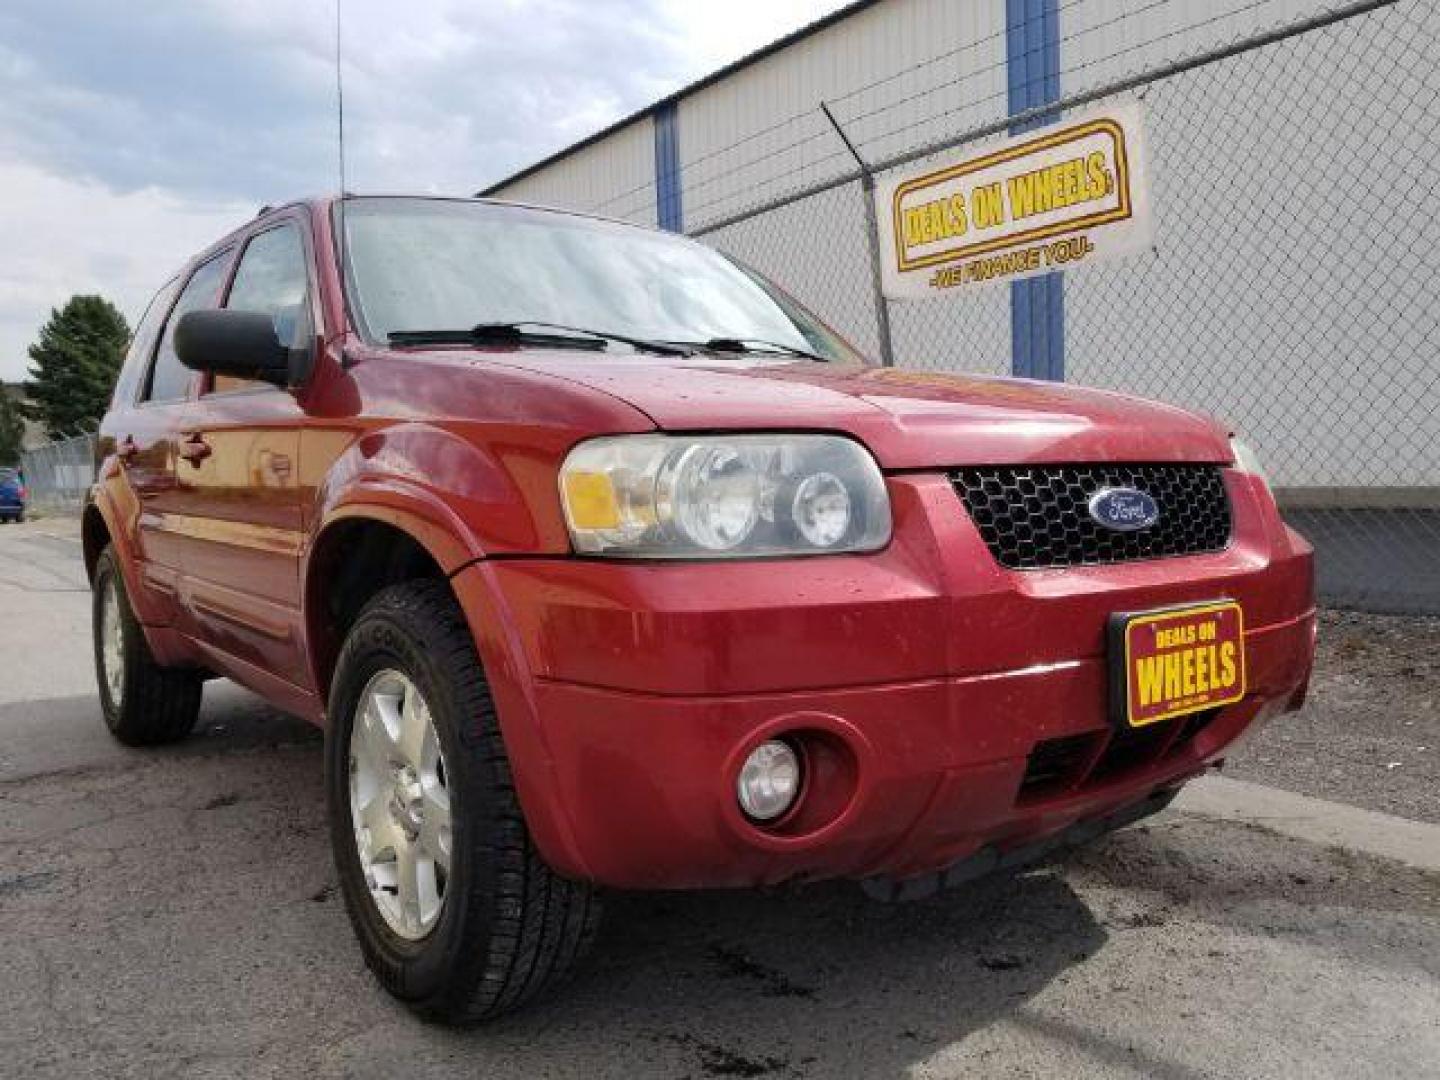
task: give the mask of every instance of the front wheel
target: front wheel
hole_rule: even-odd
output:
[[[197,720],[203,693],[203,677],[198,671],[160,667],[155,660],[131,607],[113,547],[107,547],[100,556],[94,572],[92,614],[95,666],[103,716],[108,729],[120,742],[133,746],[159,745],[185,738]]]
[[[444,582],[414,582],[385,589],[365,607],[343,645],[332,688],[326,752],[326,785],[331,837],[342,894],[367,962],[388,990],[426,1016],[452,1023],[476,1023],[510,1011],[561,981],[594,939],[599,907],[589,886],[557,876],[542,860],[525,826],[491,698],[470,632],[449,588]]]

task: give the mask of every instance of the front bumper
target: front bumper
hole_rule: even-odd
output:
[[[873,556],[699,565],[520,559],[478,564],[455,578],[490,674],[527,815],[546,858],[561,871],[621,888],[739,886],[802,878],[918,875],[985,849],[1012,850],[1151,797],[1201,771],[1256,722],[1299,703],[1309,676],[1315,628],[1310,548],[1280,523],[1268,494],[1246,476],[1226,474],[1236,523],[1231,548],[1213,555],[1057,571],[1008,572],[994,562],[944,475],[891,477],[896,540]],[[1139,736],[1114,732],[1106,718],[1105,626],[1108,614],[1224,597],[1239,600],[1246,612],[1249,692],[1243,701],[1196,720],[1182,718]],[[734,779],[748,749],[781,732],[798,738],[814,766],[806,786],[827,796],[766,830],[749,823],[735,806]]]

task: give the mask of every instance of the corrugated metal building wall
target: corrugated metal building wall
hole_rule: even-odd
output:
[[[596,212],[653,227],[658,223],[655,174],[655,125],[652,115],[644,114],[624,124],[600,139],[560,156],[541,169],[531,171],[505,184],[495,193],[517,201]]]
[[[1370,377],[1399,349],[1429,348],[1416,324],[1381,333],[1355,319],[1353,281],[1382,279],[1397,311],[1436,305],[1435,276],[1420,265],[1401,278],[1383,264],[1394,252],[1365,242],[1345,184],[1304,181],[1384,160],[1383,147],[1357,144],[1366,128],[1306,104],[1335,98],[1334,64],[1278,63],[1270,51],[1245,63],[1265,102],[1236,102],[1247,90],[1227,67],[1188,73],[1146,101],[1158,243],[1152,255],[975,293],[961,302],[931,300],[889,304],[894,355],[901,366],[1037,375],[1124,389],[1224,415],[1261,446],[1281,487],[1343,489],[1440,486],[1440,462],[1413,449],[1440,444],[1440,380],[1418,381],[1392,424],[1354,423],[1376,409]],[[693,231],[854,168],[853,160],[818,107],[825,101],[868,161],[879,161],[1040,105],[1337,7],[1337,0],[966,0],[872,0],[857,3],[578,146],[484,192]],[[871,354],[878,355],[877,323],[859,186],[849,185],[706,235],[782,282]],[[1260,208],[1280,197],[1294,222],[1332,222],[1340,233],[1323,260],[1285,272],[1246,272],[1215,257],[1251,245],[1256,222],[1225,219],[1195,174],[1202,169],[1225,179],[1228,206]],[[1416,251],[1440,251],[1440,226],[1419,198],[1384,207],[1387,233],[1416,237]],[[1344,98],[1383,108],[1392,72],[1375,66],[1345,73]],[[1410,5],[1429,30],[1440,30],[1436,5]],[[1208,81],[1204,97],[1186,91],[1180,80]],[[1398,161],[1387,181],[1404,182],[1410,164]],[[1314,351],[1317,335],[1338,347]],[[1314,127],[1296,132],[1297,114]],[[1298,393],[1297,377],[1314,376]]]
[[[1435,117],[1395,118],[1419,73],[1400,70],[1407,58],[1392,52],[1389,63],[1371,62],[1384,48],[1361,48],[1365,25],[1355,24],[1333,46],[1304,35],[1217,66],[1180,75],[1145,95],[1157,244],[1151,255],[1065,274],[1066,379],[1170,401],[1221,416],[1262,449],[1274,480],[1282,488],[1318,491],[1322,506],[1434,505],[1440,480],[1440,368],[1430,313],[1440,301],[1432,253],[1440,250],[1440,222],[1424,199],[1410,197],[1419,175],[1437,172],[1420,146],[1435,139]],[[1211,5],[1158,5],[1132,0],[1089,0],[1059,8],[1066,96],[1336,7],[1334,0],[1278,0]],[[1440,5],[1402,4],[1432,47],[1440,29]],[[1116,316],[1139,303],[1148,317]]]

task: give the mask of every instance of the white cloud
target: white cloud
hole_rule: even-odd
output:
[[[23,377],[25,348],[51,307],[75,292],[96,291],[113,298],[133,321],[150,295],[183,259],[253,213],[259,205],[334,189],[336,182],[332,6],[325,2],[196,0],[119,5],[107,0],[8,0],[0,16],[0,251],[0,379]],[[408,190],[469,193],[841,5],[840,0],[483,0],[345,1],[348,186],[353,190]]]
[[[725,65],[843,6],[833,0],[730,0],[723,3],[675,3],[668,6],[667,13],[678,35],[688,42],[700,64],[699,75]]]
[[[0,317],[0,380],[13,381],[23,378],[28,364],[26,349],[51,309],[76,293],[102,293],[118,305],[133,325],[157,288],[192,254],[245,220],[255,209],[248,204],[221,204],[182,198],[154,187],[118,195],[97,182],[65,180],[29,164],[0,163],[0,187],[6,210],[0,217]]]

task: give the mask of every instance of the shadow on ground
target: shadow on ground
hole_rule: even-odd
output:
[[[860,1060],[871,1075],[899,1075],[916,1062],[1004,1015],[1102,944],[1106,937],[1072,889],[1055,874],[985,884],[939,903],[876,906],[847,884],[788,891],[610,896],[600,945],[582,972],[556,1000],[476,1033],[457,1034],[419,1024],[381,995],[360,966],[334,886],[324,830],[319,736],[306,726],[222,690],[190,741],[149,753],[104,746],[93,760],[0,774],[1,839],[14,872],[0,878],[5,937],[25,955],[6,1011],[66,1068],[169,1062],[187,1069],[286,1052],[323,1068],[326,1044],[343,1041],[348,1071],[383,1074],[413,1061],[417,1050],[442,1058],[479,1050],[499,1072],[527,1076],[616,1072],[751,1077],[793,1074]],[[4,708],[50,730],[98,722],[91,698]],[[79,1038],[67,1033],[78,1016],[88,1019]]]

